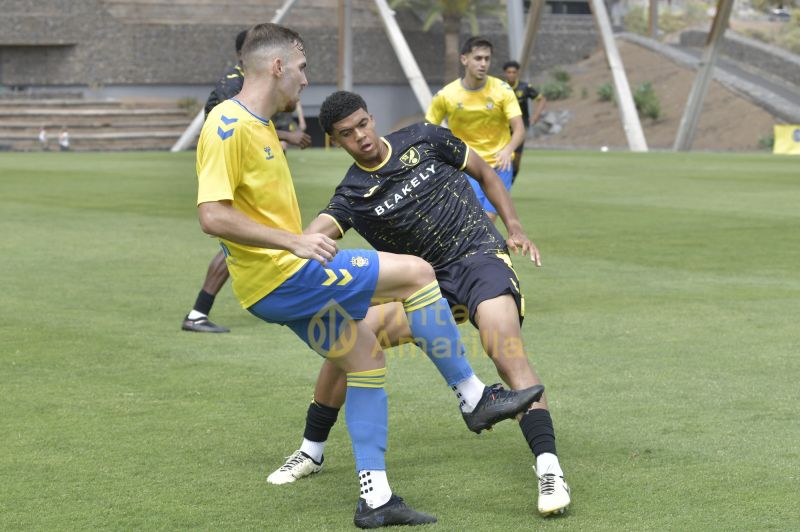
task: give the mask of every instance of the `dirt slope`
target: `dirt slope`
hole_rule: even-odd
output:
[[[559,134],[550,136],[529,138],[526,145],[530,147],[561,147],[598,148],[605,145],[612,149],[627,149],[627,144],[621,124],[619,110],[613,103],[598,101],[597,88],[612,79],[602,50],[597,50],[591,57],[566,69],[571,75],[573,92],[570,99],[548,102],[547,111],[569,111],[572,115]],[[628,42],[617,41],[631,88],[649,80],[661,102],[662,117],[657,121],[643,119],[642,123],[648,146],[654,149],[670,149],[673,144],[695,73],[672,62],[660,55]],[[759,138],[770,134],[776,121],[768,112],[731,92],[712,80],[703,108],[693,146],[695,150],[749,151],[758,150]],[[585,87],[587,96],[581,96]]]

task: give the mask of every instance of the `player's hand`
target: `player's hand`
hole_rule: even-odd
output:
[[[531,261],[538,267],[542,266],[539,250],[535,245],[522,231],[511,233],[506,241],[509,249],[516,253],[520,253],[524,256],[530,255]]]
[[[296,130],[285,133],[285,138],[286,142],[304,149],[311,145],[311,138],[308,134],[300,130]]]
[[[297,239],[294,243],[293,248],[289,250],[295,255],[302,258],[315,260],[324,266],[335,256],[338,251],[335,241],[324,234],[318,233],[296,235]]]
[[[512,167],[513,150],[512,151],[505,148],[496,153],[495,158],[495,167],[500,170],[509,171]]]

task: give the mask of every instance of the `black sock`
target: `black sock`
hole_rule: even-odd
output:
[[[315,442],[323,442],[327,441],[331,428],[333,427],[338,417],[339,409],[323,405],[313,400],[308,408],[304,436],[305,439]]]
[[[208,315],[213,305],[216,296],[209,293],[204,290],[200,290],[193,309],[194,310],[203,314]]]
[[[533,409],[525,413],[519,423],[524,436],[528,443],[530,448],[535,456],[545,453],[551,453],[557,455],[556,450],[554,430],[551,417],[549,411],[542,409]]]

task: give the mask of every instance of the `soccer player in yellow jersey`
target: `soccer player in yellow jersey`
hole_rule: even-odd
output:
[[[464,347],[447,301],[442,296],[431,265],[418,257],[367,250],[338,250],[335,241],[322,233],[304,234],[292,179],[273,124],[263,117],[294,109],[307,82],[305,74],[306,60],[303,41],[296,32],[268,22],[250,29],[242,49],[242,61],[247,75],[239,95],[216,106],[205,121],[198,144],[197,159],[199,220],[203,231],[219,238],[233,282],[234,294],[248,311],[267,322],[286,325],[307,344],[346,373],[346,419],[361,490],[354,521],[362,529],[399,524],[414,525],[435,522],[435,517],[411,509],[389,488],[384,457],[387,440],[388,412],[385,388],[386,360],[374,332],[363,320],[373,300],[402,302],[415,341],[427,347],[430,358],[440,359],[444,372],[458,382],[475,377],[464,355]],[[526,410],[535,399],[520,402],[517,391],[508,391],[503,405],[513,403],[514,413]],[[471,391],[480,398],[484,387]]]
[[[483,37],[471,37],[462,46],[460,60],[465,69],[464,77],[449,83],[435,95],[425,117],[426,121],[438,125],[445,120],[453,134],[465,142],[497,172],[507,189],[512,185],[512,163],[515,149],[524,142],[525,131],[517,98],[508,84],[498,78],[488,75],[492,53],[492,43]],[[485,195],[477,182],[470,177],[470,184],[491,220],[496,218],[498,212]]]

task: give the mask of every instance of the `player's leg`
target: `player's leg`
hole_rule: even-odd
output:
[[[519,309],[512,294],[504,294],[480,303],[475,314],[475,321],[479,329],[481,340],[484,348],[495,364],[499,375],[512,389],[525,388],[540,383],[540,379],[530,364],[524,348],[519,318]],[[533,404],[532,408],[519,417],[519,422],[523,435],[536,458],[535,470],[539,478],[539,492],[538,509],[543,516],[563,512],[570,503],[570,494],[557,456],[553,423],[547,407],[546,399],[542,397],[540,401]]]
[[[346,373],[346,392],[345,413],[347,428],[350,435],[360,487],[360,496],[354,520],[355,525],[361,528],[374,528],[399,524],[416,525],[437,522],[435,517],[414,510],[405,505],[402,499],[393,493],[388,482],[384,457],[387,444],[388,428],[388,402],[384,387],[386,374],[385,359],[375,336],[367,325],[362,320],[350,323],[355,334],[345,339],[339,339],[331,352],[340,355],[330,359],[341,371]]]
[[[346,374],[342,371],[330,360],[324,360],[316,382],[312,403],[308,406],[304,433],[300,448],[288,457],[282,466],[268,476],[267,481],[272,484],[286,484],[319,472],[322,468],[325,446],[331,430],[338,418],[339,411],[345,402],[346,386]],[[413,341],[401,302],[392,302],[382,305],[372,306],[363,321],[376,336],[383,349],[408,341]]]
[[[447,383],[455,393],[465,421],[470,429],[478,433],[504,419],[509,419],[528,408],[522,405],[529,405],[541,396],[543,388],[539,386],[516,391],[505,390],[498,386],[486,387],[474,373],[466,358],[464,346],[448,302],[442,295],[432,267],[421,258],[380,252],[381,269],[375,293],[377,300],[398,299],[402,300],[412,337],[416,343],[428,356]]]
[[[497,386],[487,387],[474,373],[466,358],[460,335],[447,302],[441,295],[431,266],[420,258],[379,252],[381,268],[375,292],[376,300],[401,299],[403,303],[388,303],[371,308],[364,321],[375,331],[383,346],[395,345],[412,339],[429,357],[456,395],[462,415],[470,430],[478,433],[504,419],[508,419],[523,411],[543,393],[541,385],[518,391],[508,391]],[[268,482],[275,484],[289,483],[319,471],[322,466],[324,446],[343,402],[343,375],[327,360],[321,369],[316,385],[314,399],[308,409],[303,441],[299,450],[288,457],[285,463],[268,477]]]
[[[185,317],[182,326],[183,330],[198,332],[227,333],[230,329],[213,324],[208,318],[216,296],[229,277],[224,255],[221,251],[214,256],[209,265],[203,287],[199,293],[192,311]]]
[[[354,520],[357,527],[368,528],[398,524],[422,524],[436,521],[433,517],[410,509],[390,489],[386,475],[385,456],[388,427],[387,395],[384,388],[386,371],[384,356],[374,334],[364,322],[379,276],[379,260],[375,251],[357,250],[340,251],[325,267],[311,260],[277,288],[247,309],[265,321],[285,323],[313,349],[335,364],[346,376],[346,398],[345,415],[352,445],[361,492]]]

